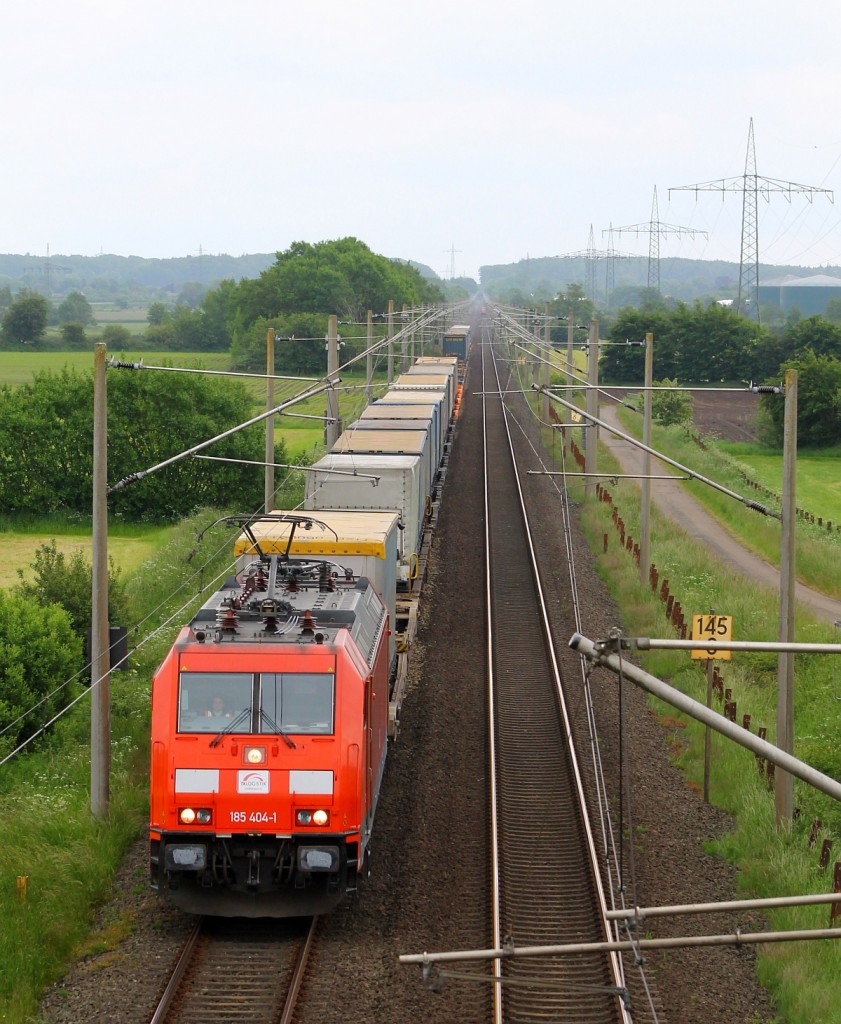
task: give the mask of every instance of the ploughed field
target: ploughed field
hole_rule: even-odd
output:
[[[755,437],[755,414],[760,400],[758,395],[748,392],[726,392],[694,391],[692,395],[693,401],[693,423],[702,433],[734,441],[753,441]]]

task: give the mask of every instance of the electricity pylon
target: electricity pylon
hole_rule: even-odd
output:
[[[584,286],[585,296],[595,304],[597,300],[596,289],[596,265],[598,260],[604,259],[608,261],[606,273],[606,303],[608,299],[608,292],[612,290],[614,273],[613,272],[613,262],[617,256],[622,257],[629,257],[634,254],[618,253],[614,250],[611,237],[608,250],[596,250],[594,242],[594,231],[591,223],[587,249],[559,255],[554,258],[585,259],[585,279]]]
[[[769,202],[771,193],[780,192],[790,203],[792,194],[797,193],[805,194],[810,204],[816,194],[825,194],[834,203],[834,194],[832,190],[769,178],[757,174],[754,141],[753,119],[751,117],[744,175],[737,177],[672,188],[668,191],[687,190],[698,191],[714,191],[723,193],[730,192],[743,192],[743,206],[739,285],[736,311],[742,313],[747,305],[747,314],[759,321],[760,317],[758,296],[759,280],[759,258],[757,200],[759,195]]]
[[[663,223],[659,219],[657,192],[658,187],[654,186],[652,209],[650,222],[611,229],[619,234],[633,232],[637,234],[647,233],[649,237],[649,248],[647,288],[660,291],[660,267],[659,263],[660,255],[660,237],[672,234],[693,236],[700,234],[706,237],[707,232],[680,226]]]
[[[449,271],[450,273],[450,280],[455,279],[455,255],[462,252],[462,250],[456,250],[454,244],[447,250],[443,251],[449,253],[451,258]]]

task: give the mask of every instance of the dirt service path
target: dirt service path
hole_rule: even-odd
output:
[[[778,569],[745,548],[728,533],[721,523],[706,512],[701,504],[685,492],[679,481],[673,482],[657,480],[652,482],[652,499],[657,508],[676,523],[690,536],[709,550],[729,567],[751,580],[767,586],[780,593],[780,573]],[[796,587],[796,601],[806,606],[820,619],[833,623],[841,620],[841,602],[797,582]],[[634,445],[605,430],[600,428],[600,439],[616,458],[625,474],[641,474],[644,453]],[[605,402],[600,408],[599,417],[613,427],[626,433],[620,422],[614,405]],[[674,469],[653,457],[652,474],[675,473]]]

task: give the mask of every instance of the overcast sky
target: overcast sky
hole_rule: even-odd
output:
[[[826,196],[774,195],[759,204],[760,260],[774,264],[841,265],[841,4],[825,2],[805,8],[775,0],[708,0],[704,3],[529,0],[507,3],[467,0],[167,0],[60,0],[12,0],[2,16],[3,158],[0,162],[0,251],[7,253],[172,256],[274,252],[292,243],[355,235],[380,254],[421,261],[443,276],[478,273],[478,266],[586,250],[592,225],[596,249],[608,248],[607,229],[641,224],[643,230],[613,236],[617,251],[648,255],[653,193],[657,186],[660,224],[709,232],[709,238],[661,234],[660,256],[739,260],[743,196],[669,189],[744,175],[749,122],[754,119],[758,174],[837,191],[835,206]]]

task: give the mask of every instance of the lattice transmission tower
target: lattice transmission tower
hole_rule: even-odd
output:
[[[758,175],[756,168],[753,119],[751,117],[744,174],[742,176],[671,188],[669,192],[678,190],[695,191],[696,195],[701,191],[713,191],[723,193],[740,191],[743,195],[743,205],[739,284],[737,303],[737,311],[749,315],[759,321],[760,317],[758,296],[759,282],[758,203],[760,195],[768,202],[772,193],[782,193],[789,203],[794,193],[803,193],[811,204],[815,195],[824,194],[834,203],[834,194],[832,190],[780,180]]]
[[[597,300],[597,262],[602,259],[607,260],[605,290],[605,303],[607,304],[613,287],[614,273],[614,262],[616,258],[629,258],[633,254],[617,253],[613,246],[612,235],[609,239],[609,249],[600,251],[595,248],[593,227],[591,223],[587,249],[559,255],[554,258],[563,259],[585,259],[585,277],[584,288],[585,296],[595,304]]]
[[[659,220],[657,187],[654,188],[651,218],[649,222],[611,229],[619,234],[626,233],[649,234],[648,272],[647,285],[648,289],[655,289],[659,294],[660,288],[660,238],[672,234],[680,236],[687,235],[691,237],[700,234],[706,236],[708,232],[664,223]]]
[[[449,276],[450,280],[454,280],[456,276],[455,265],[455,257],[457,253],[461,253],[462,251],[455,248],[454,243],[450,248],[443,251],[450,254]]]

